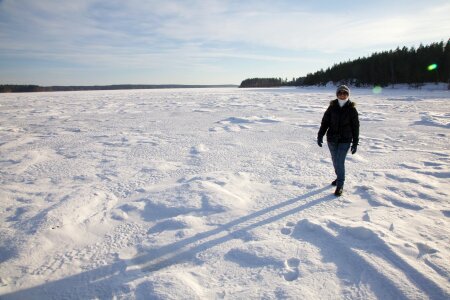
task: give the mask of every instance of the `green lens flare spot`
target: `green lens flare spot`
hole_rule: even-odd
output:
[[[382,87],[380,86],[375,86],[372,90],[373,93],[376,94],[380,94],[382,91]]]
[[[432,64],[427,67],[428,71],[431,71],[437,69],[438,65],[437,67],[437,64]]]

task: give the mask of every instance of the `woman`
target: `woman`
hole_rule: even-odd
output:
[[[340,85],[336,91],[337,99],[333,100],[324,114],[318,134],[317,143],[321,148],[323,143],[323,136],[327,133],[327,142],[331,155],[334,168],[337,178],[331,184],[337,187],[334,194],[338,197],[342,195],[345,178],[345,160],[348,150],[351,149],[352,155],[356,153],[359,140],[359,122],[358,113],[353,102],[349,100],[350,91],[348,87],[344,85]]]

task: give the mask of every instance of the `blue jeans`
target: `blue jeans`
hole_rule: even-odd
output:
[[[342,187],[344,186],[345,176],[345,160],[351,143],[338,143],[328,142],[328,146],[330,151],[335,172],[337,176],[337,187]]]

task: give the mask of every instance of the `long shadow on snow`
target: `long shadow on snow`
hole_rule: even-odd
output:
[[[303,195],[263,209],[232,221],[219,227],[152,250],[148,253],[129,260],[120,260],[110,265],[104,266],[55,281],[46,283],[38,286],[14,292],[0,296],[0,299],[49,299],[74,298],[91,299],[95,298],[104,299],[110,299],[116,294],[126,292],[125,284],[138,278],[145,276],[147,272],[152,272],[194,258],[200,252],[234,239],[245,237],[247,232],[258,227],[272,223],[288,216],[302,211],[326,201],[334,199],[334,195],[328,195],[306,202],[311,198],[330,188],[327,186],[307,193]],[[298,203],[302,201],[301,205],[277,213],[276,211]],[[213,238],[220,233],[225,233],[223,236]],[[269,213],[268,217],[260,218]],[[209,238],[213,239],[201,241]]]
[[[355,249],[360,249],[372,255],[377,256],[389,262],[406,275],[417,288],[421,290],[431,299],[449,299],[450,295],[441,287],[411,266],[403,259],[385,244],[375,233],[368,231],[364,233],[365,239],[361,240],[350,238],[348,233],[338,225],[331,223],[330,227],[338,231],[338,236],[333,235],[321,226],[310,222],[307,220],[301,220],[296,226],[292,235],[296,239],[305,241],[314,245],[319,248],[324,260],[335,264],[337,268],[339,279],[353,283],[364,283],[370,285],[372,290],[379,299],[410,299],[415,297],[414,293],[410,293],[384,274],[371,264],[366,261]]]

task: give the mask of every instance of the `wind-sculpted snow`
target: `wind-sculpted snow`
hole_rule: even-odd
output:
[[[0,95],[0,299],[393,299],[450,299],[450,170],[449,125],[450,95],[448,91],[387,89],[376,95],[369,89],[352,89],[351,99],[357,103],[361,123],[359,152],[347,158],[347,178],[343,196],[337,199],[330,184],[334,177],[328,147],[318,148],[316,138],[322,115],[335,94],[332,88],[144,90],[4,94]]]

